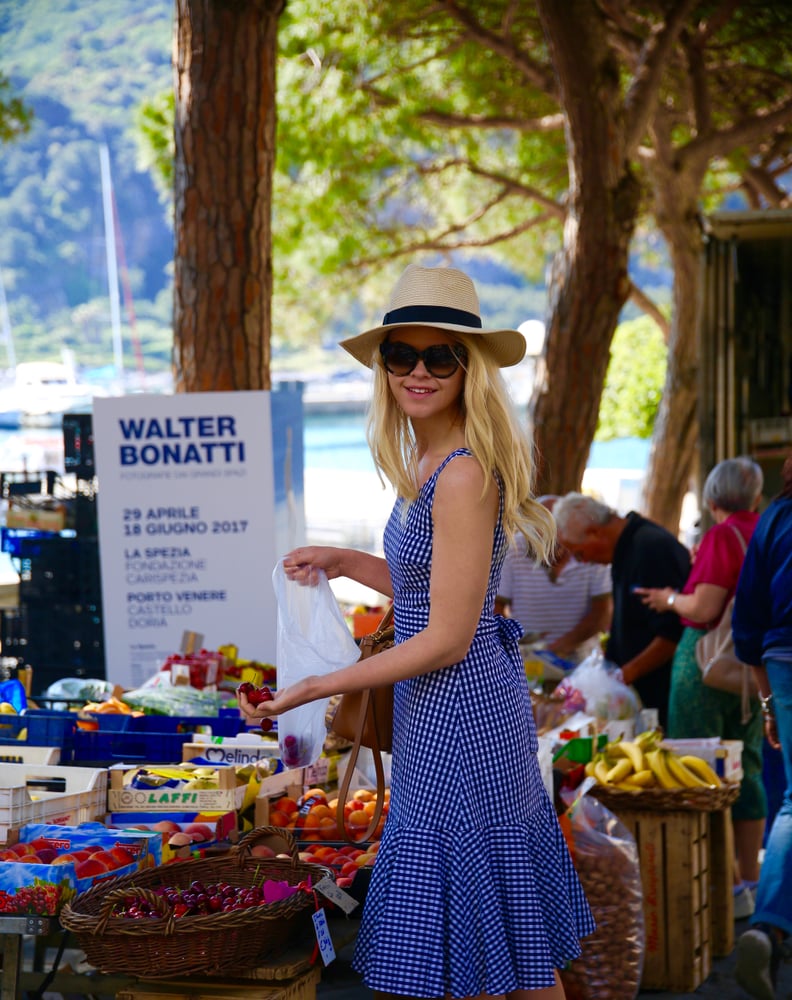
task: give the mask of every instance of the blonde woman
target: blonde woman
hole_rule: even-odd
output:
[[[355,966],[377,997],[453,998],[506,997],[510,1000],[559,1000],[565,995],[557,971],[580,953],[579,938],[593,931],[593,921],[539,773],[536,730],[518,642],[521,626],[493,613],[500,573],[509,540],[521,534],[537,558],[548,559],[555,541],[551,514],[532,498],[532,452],[515,419],[500,368],[521,361],[526,343],[517,331],[482,329],[476,290],[468,277],[455,269],[409,266],[398,282],[382,325],[341,343],[357,360],[375,370],[368,436],[378,470],[394,485],[397,499],[384,536],[385,559],[350,549],[299,547],[284,559],[290,577],[308,584],[319,567],[332,579],[344,575],[393,598],[397,645],[371,658],[277,692],[274,700],[254,709],[240,699],[249,718],[273,715],[317,698],[395,682],[393,759],[390,810],[367,897],[355,955]]]

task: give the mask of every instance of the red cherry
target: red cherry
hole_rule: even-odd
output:
[[[244,682],[238,686],[237,692],[245,694],[251,705],[256,706],[264,702],[272,700],[273,696],[271,690],[266,686],[258,687],[250,682]]]

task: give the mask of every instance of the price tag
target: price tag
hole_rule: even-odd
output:
[[[312,917],[319,949],[324,965],[327,966],[335,959],[336,955],[327,923],[326,915],[324,909],[319,909],[313,913]]]
[[[316,884],[315,889],[342,909],[347,915],[359,905],[357,900],[356,900],[342,889],[329,877],[325,876]]]
[[[313,786],[327,784],[329,769],[329,760],[326,758],[321,758],[313,764],[305,768],[305,783]]]

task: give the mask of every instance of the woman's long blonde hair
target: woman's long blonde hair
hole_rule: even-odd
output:
[[[455,332],[454,337],[468,350],[461,413],[464,424],[466,446],[486,472],[496,477],[501,485],[503,508],[502,523],[507,538],[511,543],[518,533],[524,536],[529,549],[537,558],[547,562],[553,554],[555,543],[555,523],[551,513],[533,498],[534,461],[532,443],[518,421],[498,363],[482,348],[480,337]],[[415,439],[410,420],[394,400],[378,350],[373,360],[374,386],[367,427],[367,438],[378,473],[392,483],[398,495],[409,503],[416,499],[419,491]]]

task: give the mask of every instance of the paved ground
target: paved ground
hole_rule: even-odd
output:
[[[682,1000],[688,996],[692,1000],[749,1000],[748,996],[734,981],[735,952],[731,956],[715,960],[713,971],[705,982],[693,993],[668,993],[660,991],[642,991],[637,995],[648,1000]],[[324,1000],[372,1000],[372,992],[360,984],[358,977],[351,969],[351,945],[340,950],[336,960],[324,970],[322,980],[317,991],[317,998]],[[792,996],[792,963],[781,966],[777,996],[778,1000],[790,1000]],[[747,921],[738,921],[735,925],[735,939],[748,927]]]
[[[338,952],[336,960],[322,971],[322,979],[317,989],[317,1000],[373,1000],[373,993],[361,984],[358,977],[351,969],[354,929],[338,928],[333,920],[333,938]],[[716,960],[711,974],[694,993],[675,993],[659,991],[642,991],[637,995],[640,1000],[751,1000],[734,982],[735,953],[730,956]],[[792,963],[782,966],[778,985],[777,1000],[792,1000]],[[22,994],[21,1000],[25,997],[43,1000],[86,1000],[84,987],[80,993],[42,992]],[[116,994],[99,988],[98,992],[91,991],[91,997],[101,1000],[113,1000]],[[62,960],[74,964],[83,955],[79,952],[72,954],[67,951]],[[748,927],[747,921],[740,921],[735,924],[735,939]],[[345,936],[349,943],[341,945]],[[40,988],[41,980],[37,977],[36,983]],[[272,982],[261,985],[273,986]],[[26,939],[29,947],[31,939]],[[195,986],[199,985],[197,976]]]

